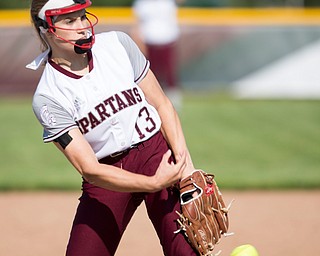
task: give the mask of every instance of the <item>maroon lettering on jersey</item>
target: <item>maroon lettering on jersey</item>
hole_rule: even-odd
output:
[[[83,134],[85,134],[89,131],[88,129],[89,125],[89,121],[87,117],[85,117],[83,118],[78,121],[77,122],[78,125],[80,130]]]
[[[106,106],[102,103],[100,103],[100,104],[95,107],[95,108],[98,113],[100,117],[101,122],[105,120],[111,116],[108,112],[107,114],[107,111]]]
[[[113,114],[117,113],[118,111],[115,107],[113,103],[114,100],[115,102],[115,100],[114,96],[109,97],[108,99],[104,100],[105,105],[109,106],[108,105],[112,108]]]
[[[127,101],[129,106],[131,106],[137,104],[137,100],[136,99],[134,94],[133,96],[133,92],[132,89],[129,89],[125,91],[122,91],[122,93],[125,97]]]
[[[122,110],[128,106],[125,104],[125,103],[118,94],[115,94],[115,98],[118,105],[118,109],[119,111]]]
[[[119,94],[115,94],[102,102],[95,106],[93,111],[88,112],[87,116],[84,117],[77,121],[77,123],[82,133],[85,134],[96,127],[116,113],[130,106],[136,105],[140,102],[142,102],[142,98],[137,87],[133,87],[135,88],[123,91]],[[149,113],[144,109],[146,116],[146,120],[149,121]],[[151,127],[155,126],[153,122]],[[142,114],[140,112],[140,117]],[[153,130],[148,130],[149,132]]]
[[[139,93],[138,88],[135,87],[133,90],[134,91],[134,95],[135,95],[138,102],[142,102],[142,99],[140,94]]]
[[[93,129],[101,123],[94,115],[93,113],[89,112],[88,115],[90,121],[91,127],[91,129]]]

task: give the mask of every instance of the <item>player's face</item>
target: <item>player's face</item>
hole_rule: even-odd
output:
[[[59,37],[55,38],[55,43],[66,49],[73,50],[74,46],[71,44],[66,42],[58,38],[60,37],[69,41],[73,43],[80,39],[85,39],[88,37],[89,27],[90,25],[86,17],[85,9],[79,11],[68,14],[57,16],[57,17],[54,23],[55,29],[55,34]]]

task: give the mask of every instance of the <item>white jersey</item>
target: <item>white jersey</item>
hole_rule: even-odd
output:
[[[44,128],[43,138],[44,142],[49,142],[54,140],[71,129],[79,128],[99,159],[119,151],[129,148],[133,145],[148,139],[160,130],[161,121],[156,109],[147,102],[143,93],[138,84],[145,76],[149,68],[149,63],[129,36],[121,32],[109,32],[96,35],[96,40],[92,50],[88,53],[90,72],[83,76],[79,76],[65,70],[51,61],[47,63],[33,98],[33,109],[38,119]]]
[[[177,8],[175,0],[136,0],[133,5],[135,14],[139,20],[141,27],[141,31],[143,36],[143,40],[148,44],[155,45],[161,45],[168,44],[174,42],[178,39],[180,32],[177,17]]]

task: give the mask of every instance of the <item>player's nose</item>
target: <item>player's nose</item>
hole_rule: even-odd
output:
[[[85,20],[77,19],[76,30],[79,32],[83,32],[87,30],[88,28],[88,24],[87,20]]]

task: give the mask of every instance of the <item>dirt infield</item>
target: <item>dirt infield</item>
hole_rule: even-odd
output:
[[[228,256],[233,248],[242,244],[249,243],[255,245],[261,256],[294,256],[319,255],[320,249],[319,239],[320,235],[320,191],[289,191],[281,192],[269,191],[265,192],[257,191],[236,192],[228,191],[223,194],[228,203],[232,198],[236,200],[230,213],[231,223],[231,231],[235,232],[234,236],[223,238],[216,250],[222,250],[221,256]],[[70,228],[77,203],[77,199],[80,194],[75,192],[54,192],[24,193],[0,193],[1,216],[0,221],[1,232],[0,243],[0,255],[13,256],[38,256],[42,255],[51,256],[63,255],[68,238]],[[163,255],[158,241],[150,222],[146,216],[144,206],[140,206],[128,227],[117,252],[116,256],[159,256]]]

